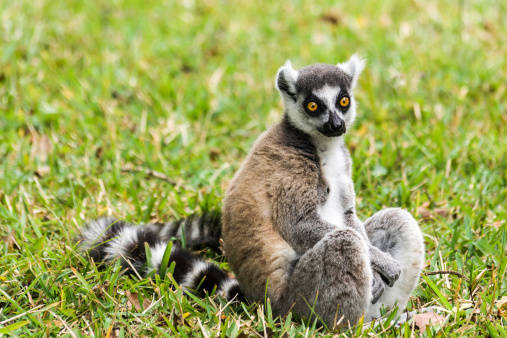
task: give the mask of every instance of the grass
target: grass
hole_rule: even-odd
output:
[[[258,135],[281,117],[282,106],[273,84],[277,68],[289,57],[297,67],[316,62],[338,63],[357,51],[369,60],[356,95],[360,104],[356,126],[346,138],[354,159],[354,176],[359,214],[363,219],[385,206],[400,206],[414,213],[426,235],[427,260],[424,271],[453,270],[464,275],[427,274],[421,280],[409,304],[410,310],[429,305],[440,307],[447,321],[424,332],[429,336],[507,336],[506,278],[507,68],[506,2],[499,1],[366,1],[337,4],[333,1],[292,2],[164,1],[74,1],[0,1],[0,238],[0,335],[158,335],[207,336],[270,335],[330,335],[335,333],[293,318],[273,319],[268,304],[228,304],[216,297],[201,299],[171,289],[171,281],[155,276],[142,281],[122,276],[118,265],[99,272],[91,260],[76,253],[73,240],[84,221],[108,213],[137,223],[178,218],[196,211],[220,207],[225,187]],[[411,325],[350,330],[349,335],[411,335]],[[140,166],[165,173],[175,184],[136,173],[121,171],[127,166]],[[210,256],[226,268],[223,258]]]

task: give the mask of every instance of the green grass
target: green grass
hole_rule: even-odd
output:
[[[416,215],[426,235],[427,260],[424,271],[455,270],[467,278],[444,274],[423,276],[411,300],[409,309],[430,305],[441,307],[447,322],[426,331],[427,336],[482,335],[506,337],[506,286],[507,61],[507,5],[501,1],[351,1],[341,5],[331,1],[297,1],[283,5],[276,1],[260,3],[213,1],[170,1],[41,1],[0,1],[0,238],[0,333],[19,335],[130,335],[179,334],[184,336],[289,335],[328,335],[334,333],[290,317],[274,320],[267,305],[228,304],[216,297],[199,299],[171,289],[171,282],[155,276],[141,281],[122,276],[118,265],[99,272],[89,258],[78,255],[73,240],[86,220],[108,213],[135,222],[175,219],[196,211],[220,207],[225,187],[258,135],[281,117],[282,105],[273,84],[276,70],[289,57],[297,67],[316,62],[338,63],[357,51],[369,61],[355,96],[360,103],[356,126],[346,138],[354,159],[354,176],[359,214],[363,219],[385,206],[401,206]],[[407,324],[398,329],[391,327],[349,331],[353,335],[383,334],[410,336],[412,328]],[[128,166],[140,166],[161,172],[175,181],[175,185],[140,174],[121,171]],[[227,268],[223,258],[211,257]]]

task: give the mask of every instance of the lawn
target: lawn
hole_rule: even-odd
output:
[[[339,5],[332,1],[265,2],[125,0],[99,1],[0,0],[0,239],[0,332],[16,335],[127,336],[171,334],[184,336],[317,335],[337,334],[309,322],[290,317],[273,319],[269,304],[229,304],[215,296],[204,299],[189,296],[158,275],[142,280],[123,276],[118,264],[99,271],[90,258],[77,253],[74,238],[85,221],[108,213],[133,222],[167,221],[200,211],[219,208],[226,187],[258,135],[281,118],[282,104],[273,82],[278,67],[290,58],[295,68],[316,62],[337,63],[358,52],[368,60],[355,97],[359,102],[357,123],[346,138],[354,160],[354,178],[359,216],[364,219],[387,205],[404,207],[416,216],[425,234],[426,253],[425,273],[411,299],[409,309],[435,306],[446,321],[425,331],[428,336],[507,336],[507,284],[506,277],[507,159],[507,2],[498,1],[350,1]],[[409,336],[415,328],[408,323],[398,328],[389,325],[348,331],[352,335],[384,334]],[[221,255],[206,254],[227,270],[227,264]],[[141,170],[152,170],[163,174],[162,180]]]

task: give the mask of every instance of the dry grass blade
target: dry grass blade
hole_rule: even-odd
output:
[[[459,272],[450,270],[438,270],[440,271],[436,271],[424,272],[423,274],[428,276],[431,275],[438,275],[449,274],[454,275],[458,277],[462,278],[468,281],[469,279],[468,277]]]
[[[122,172],[129,173],[141,173],[149,177],[152,177],[166,182],[172,185],[176,186],[178,184],[177,183],[166,175],[160,172],[146,168],[138,166],[139,167],[125,167],[121,169]]]

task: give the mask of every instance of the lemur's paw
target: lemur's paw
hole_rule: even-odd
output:
[[[393,286],[400,276],[401,272],[401,268],[399,264],[389,253],[381,251],[381,250],[373,246],[370,246],[370,258],[372,266],[375,271],[379,273],[383,280],[389,287]]]
[[[393,287],[394,283],[399,279],[401,272],[401,268],[399,264],[396,260],[392,259],[389,263],[390,264],[386,264],[382,267],[381,271],[378,271],[378,272],[382,278],[382,279],[389,287]]]
[[[381,277],[378,272],[374,271],[373,270],[372,290],[372,296],[371,303],[374,304],[377,302],[383,293],[385,289],[385,286],[383,281]]]

